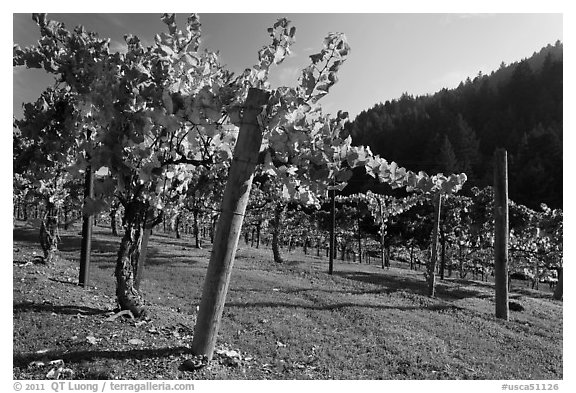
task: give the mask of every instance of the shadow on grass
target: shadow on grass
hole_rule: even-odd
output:
[[[494,285],[493,282],[472,280],[460,278],[451,278],[449,277],[444,280],[447,282],[451,282],[460,285],[473,286],[485,288],[490,289],[494,289]]]
[[[485,292],[479,291],[458,287],[443,285],[439,283],[436,287],[436,296],[445,300],[459,300],[467,298],[489,298],[494,296]]]
[[[178,239],[174,236],[171,237],[154,234],[149,241],[158,245],[159,246],[173,247],[186,248],[186,250],[190,250],[199,251],[210,249],[212,245],[209,240],[203,239],[201,241],[201,248],[195,248],[195,241],[193,237],[182,237]]]
[[[152,243],[157,246],[169,248],[173,247],[181,250],[185,248],[186,250],[193,249],[197,250],[193,245],[193,241],[190,239],[175,239],[175,238],[168,240],[169,239],[160,238],[154,237],[156,238],[150,238],[149,243]]]
[[[200,263],[200,261],[186,257],[179,257],[161,256],[157,256],[146,261],[146,266],[172,266],[177,264],[180,265],[184,265],[188,266],[195,265]]]
[[[517,293],[522,295],[525,296],[542,299],[547,299],[551,300],[553,297],[553,292],[546,292],[541,290],[537,290],[529,288],[520,288],[514,285],[513,285],[510,291],[511,294]]]
[[[154,248],[148,250],[145,264],[145,268],[155,266],[165,266],[165,267],[177,265],[183,265],[190,266],[200,264],[200,261],[194,258],[186,257],[187,256],[162,255],[159,251]],[[95,260],[99,269],[105,270],[114,269],[116,263],[117,255],[113,255],[110,259],[104,262]]]
[[[426,283],[422,280],[418,280],[407,277],[400,277],[375,273],[357,272],[335,272],[334,275],[344,278],[370,284],[383,286],[387,288],[386,292],[391,293],[402,290],[403,291],[409,291],[418,294],[424,295],[426,292]]]
[[[389,294],[398,291],[406,291],[423,296],[427,296],[428,291],[427,284],[424,280],[420,280],[408,277],[401,277],[394,275],[389,275],[372,273],[358,272],[336,272],[335,274],[341,277],[349,279],[382,286],[387,289],[383,292]],[[444,284],[440,280],[436,286],[436,296],[445,300],[457,300],[474,297],[477,298],[483,298],[487,296],[485,292]]]
[[[154,227],[152,235],[153,237],[157,237],[163,239],[167,239],[176,240],[176,236],[175,232],[164,232],[155,228]]]
[[[552,298],[553,291],[548,289],[547,284],[540,284],[540,290],[532,289],[527,283],[527,281],[519,280],[511,280],[509,294],[518,294],[535,298],[548,299]],[[491,297],[495,291],[494,283],[490,281],[484,282],[457,278],[455,279],[448,279],[447,282],[451,282],[472,287],[476,287],[483,288],[489,291]],[[487,293],[480,293],[479,297],[486,297]]]
[[[165,357],[192,353],[190,347],[181,347],[167,348],[134,349],[122,351],[99,350],[94,350],[76,351],[72,352],[64,350],[60,351],[51,351],[40,354],[35,353],[29,354],[14,354],[13,359],[13,363],[14,367],[26,368],[32,361],[48,361],[54,359],[61,359],[66,363],[78,363],[84,361],[89,361],[97,359],[112,359],[116,360],[131,359],[143,359]]]
[[[61,252],[69,252],[80,251],[81,247],[82,236],[80,234],[64,233],[60,233],[59,238],[58,250]],[[28,225],[26,226],[17,227],[13,229],[13,240],[16,241],[26,242],[39,245],[39,229]],[[92,241],[92,253],[118,253],[121,238],[119,236],[117,241],[102,240],[99,236],[93,236]]]
[[[383,294],[387,295],[396,291],[386,288],[374,290],[337,290],[321,289],[311,288],[309,289],[294,289],[292,290],[288,289],[282,291],[288,293],[298,293],[302,292],[313,291],[331,293],[338,293],[350,295],[368,295],[366,294],[379,295]]]
[[[156,247],[149,247],[147,254],[145,266],[169,266],[175,264],[179,264],[192,265],[200,263],[196,258],[199,256],[194,255],[190,256],[185,254],[184,255],[172,254],[168,254],[161,251]]]
[[[349,302],[323,305],[315,304],[297,304],[285,302],[261,302],[247,303],[231,302],[226,304],[226,308],[278,308],[301,309],[306,309],[318,311],[335,311],[347,308],[354,308],[387,309],[391,309],[407,311],[422,310],[426,310],[437,311],[458,309],[459,308],[449,304],[433,304],[426,306],[403,306],[383,305],[365,304],[351,303]]]
[[[47,303],[39,304],[31,302],[21,302],[13,305],[13,313],[31,312],[29,311],[38,312],[44,312],[68,315],[74,315],[78,314],[89,315],[102,315],[107,313],[110,311],[83,306],[73,306],[63,305],[65,306],[54,305]]]
[[[120,237],[117,242],[107,241],[109,240],[103,240],[96,236],[92,236],[91,249],[92,253],[117,253],[120,246]],[[82,239],[81,235],[76,236],[72,235],[61,235],[60,238],[61,240],[58,246],[59,250],[63,252],[68,252],[79,251],[81,248],[81,243]]]
[[[21,226],[13,228],[13,241],[17,241],[37,243],[39,242],[39,229],[31,226]]]
[[[283,288],[282,291],[284,293],[294,294],[310,292],[320,292],[336,294],[359,295],[374,294],[372,295],[388,294],[395,292],[386,288],[374,290],[346,290],[334,289],[312,288],[307,288],[289,289]],[[232,292],[247,293],[256,292],[269,293],[271,290],[271,288],[264,289],[256,288],[243,288],[239,289],[235,288],[230,288],[228,292]]]

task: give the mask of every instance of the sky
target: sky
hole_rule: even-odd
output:
[[[360,112],[382,102],[398,98],[404,93],[415,95],[432,94],[443,88],[453,88],[468,77],[474,78],[480,71],[486,74],[497,69],[503,61],[507,64],[530,56],[545,46],[563,38],[563,15],[558,13],[333,13],[200,13],[203,46],[220,52],[221,62],[233,71],[238,72],[257,63],[257,51],[270,40],[266,31],[279,17],[287,17],[296,28],[296,42],[292,48],[292,55],[281,65],[272,69],[270,80],[272,87],[296,85],[302,69],[309,64],[309,55],[321,51],[324,37],[330,32],[343,32],[352,48],[348,59],[339,72],[339,81],[321,102],[325,112],[334,114],[339,110],[347,111],[352,119]],[[63,22],[69,28],[79,25],[110,39],[113,52],[125,47],[123,36],[129,33],[137,35],[147,44],[153,45],[155,34],[166,31],[166,27],[160,20],[161,12],[140,14],[130,13],[102,13],[48,14],[48,18]],[[23,67],[13,68],[13,111],[15,116],[20,116],[22,103],[34,101],[52,79],[41,70],[27,70]],[[13,13],[13,42],[23,47],[36,44],[40,33],[29,13]],[[177,14],[177,22],[182,30],[187,14]]]

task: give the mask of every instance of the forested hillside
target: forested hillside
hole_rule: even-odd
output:
[[[499,70],[464,81],[455,89],[444,89],[432,95],[414,97],[406,93],[398,99],[377,104],[372,108],[362,112],[347,126],[355,145],[369,145],[373,152],[396,162],[410,169],[424,170],[430,173],[442,172],[446,174],[466,172],[469,178],[466,188],[489,185],[492,181],[492,159],[495,148],[504,147],[508,150],[510,199],[530,207],[538,207],[541,202],[555,208],[562,208],[562,156],[563,44],[558,40],[554,46],[549,45],[531,57],[509,65],[502,63]]]

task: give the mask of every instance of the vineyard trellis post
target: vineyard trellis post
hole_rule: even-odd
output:
[[[79,275],[79,285],[85,288],[89,286],[89,270],[90,266],[91,244],[93,223],[94,217],[93,213],[85,211],[83,216],[82,236]],[[94,174],[90,165],[89,164],[86,168],[84,192],[84,204],[90,197],[90,199],[94,197]]]
[[[270,93],[261,89],[250,88],[245,104],[243,116],[224,193],[211,256],[206,275],[192,343],[192,352],[196,355],[206,355],[208,361],[212,359],[224,306],[234,260],[245,212],[248,201],[263,135],[258,122],[258,116],[269,99]]]
[[[428,266],[427,272],[428,290],[428,296],[433,297],[435,296],[436,276],[435,269],[436,269],[438,250],[438,239],[440,228],[441,207],[442,203],[442,193],[438,193],[433,197],[434,213],[434,221],[432,233],[432,246],[430,262]]]
[[[383,205],[384,203],[379,196],[376,200],[377,200],[379,208],[379,212],[381,220],[380,227],[380,240],[381,262],[381,266],[383,270],[386,266],[386,242],[385,244],[386,239],[385,234],[386,236],[386,222],[384,218],[384,207]]]
[[[555,290],[553,294],[553,299],[558,300],[562,300],[563,298],[563,267],[559,267],[557,268],[556,268],[558,276],[557,277],[558,280],[557,283]]]
[[[362,264],[362,241],[361,224],[360,207],[360,203],[358,202],[356,203],[357,215],[357,223],[358,229],[357,233],[358,241],[358,249],[359,263]]]
[[[335,195],[336,191],[334,187],[330,191],[330,206],[331,211],[330,216],[330,231],[329,235],[330,239],[329,250],[329,274],[332,275],[333,273],[333,266],[335,246],[335,227],[336,223],[335,214]]]
[[[509,316],[508,295],[508,239],[509,235],[508,198],[507,159],[507,152],[503,149],[497,149],[495,153],[494,178],[494,212],[495,224],[494,235],[495,297],[496,317],[503,319],[508,320]]]

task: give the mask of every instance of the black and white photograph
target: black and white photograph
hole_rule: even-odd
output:
[[[10,354],[6,356],[6,386],[13,391],[268,391],[272,389],[397,391],[430,389],[443,392],[568,391],[570,384],[563,283],[573,270],[564,271],[563,160],[564,92],[564,35],[568,22],[562,2],[553,2],[550,11],[529,1],[524,8],[457,7],[423,5],[411,8],[345,8],[325,2],[284,12],[280,5],[237,4],[212,10],[206,4],[180,3],[116,9],[91,5],[86,11],[38,2],[34,12],[12,11],[12,238],[6,209],[6,237],[12,242],[12,265],[5,270],[6,309],[12,308],[12,323],[3,339],[11,344],[12,376],[8,376]]]

